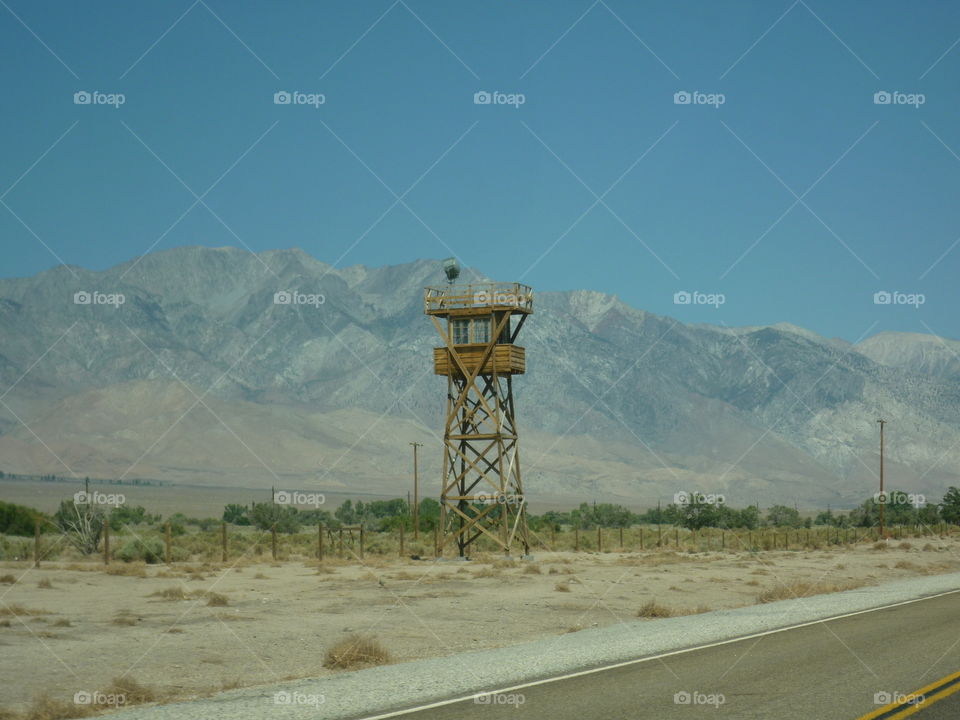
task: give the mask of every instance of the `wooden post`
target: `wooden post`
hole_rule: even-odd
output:
[[[675,528],[675,544],[678,549],[679,549],[680,545],[679,536],[679,528]]]
[[[602,552],[602,531],[600,526],[598,524],[597,531],[597,552]]]
[[[171,531],[171,524],[168,520],[165,524],[164,532],[165,540],[165,562],[167,565],[171,565],[172,550],[171,546],[172,542]]]
[[[342,559],[344,551],[343,534],[343,528],[340,526],[338,536],[338,557]]]
[[[323,562],[323,525],[318,523],[318,561]]]
[[[272,525],[271,530],[272,556],[273,560],[276,561],[277,559],[277,534],[276,527]]]
[[[644,549],[644,542],[643,535],[644,531],[642,527],[640,529],[640,533],[639,537],[640,541],[639,545],[641,551]]]
[[[725,551],[725,530],[721,530],[721,549]]]
[[[401,523],[399,527],[399,534],[400,532],[399,541],[399,553],[400,557],[403,557],[405,553],[404,548],[404,525]]]
[[[222,522],[221,527],[222,563],[227,563],[228,552],[227,533],[227,527],[225,522]]]
[[[623,529],[622,525],[619,529],[619,543],[620,549],[622,552],[624,548],[623,535]]]
[[[576,527],[574,528],[575,534],[575,544],[574,548],[575,552],[579,552],[579,529],[580,528]]]
[[[364,527],[361,523],[359,533],[359,556],[362,560],[364,556],[364,542],[365,536],[364,532]]]
[[[41,524],[40,517],[35,518],[34,555],[34,568],[40,568],[40,544]]]
[[[662,547],[662,526],[659,522],[657,527],[658,531],[658,537],[657,546],[658,548]]]
[[[103,556],[104,564],[109,565],[110,551],[109,543],[110,541],[110,533],[109,518],[107,517],[104,521],[104,533]]]

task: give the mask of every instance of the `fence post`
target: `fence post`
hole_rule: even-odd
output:
[[[40,568],[40,537],[41,529],[40,531],[41,522],[39,517],[35,518],[34,555],[34,568]]]
[[[403,557],[405,553],[404,548],[404,525],[401,523],[399,527],[399,531],[400,535],[399,540],[399,556]]]
[[[680,544],[679,537],[679,528],[675,528],[675,544],[678,549],[679,549]]]
[[[318,561],[322,562],[323,558],[323,527],[322,523],[318,523]]]
[[[277,533],[275,525],[271,527],[271,535],[272,557],[275,562],[277,559]]]
[[[658,534],[657,547],[660,548],[662,547],[662,526],[659,522],[657,527],[658,531]]]
[[[575,526],[574,530],[575,534],[575,538],[574,551],[577,552],[579,551],[579,528]]]
[[[364,544],[365,534],[364,527],[361,522],[359,533],[359,556],[362,560],[364,556]]]
[[[338,533],[338,557],[342,559],[344,550],[343,537],[343,527],[341,526]]]
[[[227,533],[227,529],[226,522],[222,522],[221,527],[222,563],[227,563],[228,552]]]
[[[602,531],[600,526],[598,524],[597,531],[597,553],[602,552]]]
[[[640,550],[644,550],[644,542],[643,535],[644,531],[642,527],[640,529],[640,542],[639,544]]]
[[[623,529],[622,525],[619,529],[619,542],[620,550],[622,551],[624,550],[623,533]]]
[[[109,517],[104,522],[104,533],[103,556],[104,564],[108,566],[110,555],[110,534]]]
[[[171,560],[172,555],[171,548],[171,524],[168,520],[165,524],[164,532],[165,542],[165,563],[170,566]]]
[[[725,551],[725,530],[721,530],[721,549]]]

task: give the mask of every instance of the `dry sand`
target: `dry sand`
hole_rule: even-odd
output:
[[[119,675],[133,678],[166,698],[198,696],[227,688],[330,674],[323,664],[326,651],[350,632],[373,636],[390,652],[394,662],[508,645],[586,628],[636,620],[640,608],[651,601],[679,614],[756,604],[760,593],[802,582],[826,591],[960,569],[960,540],[932,538],[888,543],[886,550],[869,543],[820,551],[743,552],[543,553],[531,561],[507,561],[488,556],[470,562],[394,560],[367,557],[366,566],[330,560],[318,571],[316,562],[291,560],[284,563],[184,564],[173,567],[113,564],[113,575],[97,564],[48,563],[38,571],[23,563],[0,564],[0,711],[23,711],[38,694],[68,701],[77,692],[104,689]],[[226,597],[226,606],[207,605],[211,591]],[[175,600],[157,594],[168,590]]]

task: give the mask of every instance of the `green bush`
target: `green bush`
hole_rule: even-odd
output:
[[[35,522],[37,518],[42,518],[43,514],[33,508],[6,502],[0,502],[0,533],[9,535],[26,536],[33,537],[35,530]],[[42,526],[41,533],[47,529]]]
[[[143,539],[139,538],[125,543],[116,554],[115,557],[125,562],[142,561],[151,564],[160,563],[164,561],[164,557],[165,551],[163,542],[158,539]]]

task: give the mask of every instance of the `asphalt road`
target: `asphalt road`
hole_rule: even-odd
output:
[[[729,643],[714,645],[596,672],[502,690],[491,696],[406,712],[361,717],[397,717],[438,720],[550,718],[554,720],[621,720],[639,718],[717,718],[797,720],[856,719],[867,717],[897,720],[904,714],[883,712],[885,703],[917,691],[960,670],[960,597],[958,593]],[[933,697],[909,717],[931,720],[960,719],[960,691],[940,701]]]

